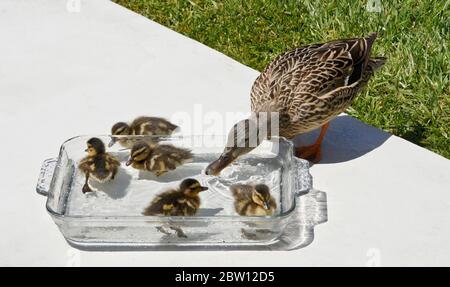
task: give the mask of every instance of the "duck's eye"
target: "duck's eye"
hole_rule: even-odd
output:
[[[229,157],[229,155],[222,155],[222,160],[227,161],[228,161]]]

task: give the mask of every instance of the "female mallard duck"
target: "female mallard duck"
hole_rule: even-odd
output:
[[[181,181],[179,189],[172,189],[164,192],[156,196],[142,214],[148,216],[162,215],[165,216],[194,216],[197,212],[200,206],[201,201],[200,200],[199,193],[208,189],[208,187],[201,186],[197,180],[190,178]],[[177,232],[178,237],[187,237],[184,233],[181,228],[171,224],[169,227]],[[157,229],[166,234],[170,234],[162,227],[158,227]]]
[[[236,184],[229,187],[235,199],[234,207],[237,213],[242,216],[269,216],[273,215],[277,207],[276,203],[274,199],[270,194],[268,186],[264,184],[259,184],[254,186],[250,185]]]
[[[130,125],[124,122],[119,122],[113,125],[110,133],[114,136],[139,135],[146,135],[150,136],[155,135],[171,135],[178,127],[165,119],[157,117],[143,117],[145,116],[136,118]],[[113,146],[117,140],[124,148],[131,148],[136,141],[136,140],[127,139],[126,137],[112,137],[109,147]],[[148,140],[150,144],[154,143],[150,140]]]
[[[273,116],[266,113],[278,112],[279,135],[291,139],[297,135],[322,127],[321,132],[317,140],[313,145],[296,149],[296,156],[311,159],[315,162],[319,161],[321,157],[320,147],[328,126],[328,122],[346,109],[365,85],[374,73],[378,69],[385,63],[386,59],[381,57],[371,58],[371,49],[376,37],[376,33],[372,33],[368,37],[338,40],[322,44],[314,44],[295,49],[276,57],[265,69],[254,82],[251,92],[251,104],[252,114],[250,118],[236,124],[230,131],[227,145],[219,159],[210,164],[206,170],[207,174],[216,175],[238,157],[249,152],[260,143],[259,138],[270,137],[271,132],[259,128],[268,124]],[[264,114],[268,120],[261,125],[262,118],[260,114]]]
[[[156,176],[160,176],[170,170],[174,170],[177,167],[191,160],[193,156],[189,150],[166,144],[151,146],[146,141],[138,141],[133,146],[131,150],[130,157],[126,164],[127,166],[132,165],[134,168],[153,172]]]
[[[82,189],[82,193],[92,192],[92,190],[89,186],[88,182],[90,177],[100,182],[105,182],[111,180],[113,180],[118,170],[120,163],[115,157],[105,152],[105,145],[100,139],[96,138],[92,138],[87,141],[87,149],[85,150],[89,155],[82,159],[79,165],[79,169],[85,174],[85,183]]]

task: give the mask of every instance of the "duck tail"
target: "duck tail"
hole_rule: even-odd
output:
[[[373,71],[379,70],[382,66],[386,63],[387,59],[386,57],[373,57],[375,58],[370,58],[368,65],[372,68]]]
[[[372,47],[377,37],[377,33],[375,32],[373,32],[368,35],[368,36],[364,38],[364,41],[366,46],[364,50],[365,50],[365,58],[364,69],[367,67],[369,59],[370,59]]]
[[[365,38],[367,45],[368,49],[370,50],[373,44],[377,37],[377,33],[375,32],[370,33],[366,38],[365,36]]]

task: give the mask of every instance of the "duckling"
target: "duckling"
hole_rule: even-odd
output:
[[[113,136],[136,135],[170,135],[179,127],[171,123],[165,119],[157,117],[147,117],[143,116],[137,118],[130,124],[123,122],[119,122],[113,125],[111,132]],[[128,139],[125,137],[112,137],[109,147],[113,146],[118,140],[119,144],[126,148],[131,148],[136,141],[137,140]],[[156,141],[156,137],[152,139],[147,140],[150,145]]]
[[[235,184],[230,187],[230,190],[235,198],[235,202],[234,206],[237,213],[242,216],[269,216],[273,215],[277,207],[276,203],[274,199],[270,194],[268,186],[264,184],[253,185]]]
[[[143,215],[149,216],[150,215],[179,216],[191,216],[195,215],[200,205],[200,200],[199,193],[208,189],[208,187],[201,186],[201,184],[195,179],[190,178],[182,180],[179,189],[172,189],[164,192],[155,197],[148,207],[143,211]]]
[[[82,193],[92,192],[92,190],[89,186],[88,182],[90,177],[100,182],[107,182],[105,181],[113,180],[118,170],[120,163],[115,157],[105,152],[105,145],[100,139],[96,138],[92,138],[87,141],[87,148],[85,151],[89,154],[84,158],[82,159],[78,167],[85,175],[85,183],[82,189]]]
[[[155,197],[148,207],[144,209],[142,214],[146,216],[153,216],[157,215],[170,216],[194,216],[196,213],[201,203],[199,193],[208,189],[208,187],[201,186],[197,180],[190,178],[181,181],[179,189],[172,189],[164,192]],[[171,224],[168,226],[173,230],[175,230],[178,237],[187,237],[181,228]],[[161,227],[157,227],[157,230],[165,234],[169,234],[162,225]]]
[[[157,145],[152,148],[146,141],[138,141],[133,146],[130,155],[130,157],[126,164],[127,166],[132,165],[135,169],[146,170],[152,172],[157,176],[161,176],[162,175],[170,170],[174,170],[176,167],[192,160],[193,155],[190,150],[185,149],[166,144]]]

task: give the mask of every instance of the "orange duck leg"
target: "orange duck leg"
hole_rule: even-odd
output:
[[[321,159],[321,145],[324,137],[327,131],[329,124],[330,123],[327,123],[322,126],[320,134],[318,138],[314,144],[308,146],[302,147],[297,147],[295,150],[295,154],[297,157],[309,160],[315,163],[319,162]]]

